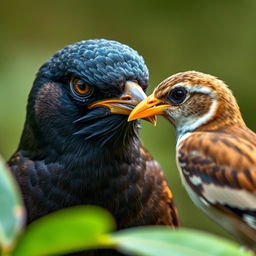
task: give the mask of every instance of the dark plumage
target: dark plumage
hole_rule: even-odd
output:
[[[29,96],[27,108],[27,115],[21,140],[17,151],[8,162],[20,185],[28,213],[28,223],[42,216],[59,209],[75,205],[85,205],[89,204],[102,206],[111,212],[115,218],[119,229],[133,226],[154,224],[178,226],[177,212],[173,202],[172,196],[158,163],[152,159],[142,146],[138,136],[138,121],[127,123],[127,116],[137,103],[136,98],[142,99],[148,84],[148,71],[143,59],[138,53],[129,47],[118,42],[100,39],[83,41],[68,46],[58,52],[40,68]],[[102,255],[100,251],[75,254],[76,255]],[[107,255],[118,255],[109,251]],[[112,102],[103,104],[108,101]]]

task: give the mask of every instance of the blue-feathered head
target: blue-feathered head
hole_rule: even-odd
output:
[[[102,146],[106,145],[111,146],[124,145],[131,137],[136,137],[137,123],[135,122],[127,123],[127,116],[138,102],[147,96],[144,93],[147,87],[149,77],[147,68],[142,57],[134,50],[126,45],[113,41],[103,39],[82,41],[68,46],[59,51],[41,67],[38,73],[29,97],[29,101],[27,109],[27,115],[26,128],[23,133],[24,141],[26,140],[26,133],[33,134],[37,139],[39,144],[47,142],[50,148],[57,148],[61,151],[75,144],[93,143]]]
[[[115,41],[101,39],[93,40],[82,41],[68,46],[59,51],[48,61],[41,67],[38,75],[51,79],[55,79],[57,80],[72,73],[81,77],[88,83],[94,85],[103,85],[114,86],[119,85],[127,81],[127,80],[136,81],[144,88],[147,86],[149,77],[148,70],[144,62],[143,57],[138,54],[139,53],[128,46]]]

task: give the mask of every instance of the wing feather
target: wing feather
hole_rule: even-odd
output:
[[[177,159],[184,182],[184,186],[189,186],[198,197],[201,200],[214,207],[221,209],[238,218],[256,231],[256,146],[244,137],[237,137],[228,133],[218,132],[195,132],[178,145],[178,155]]]

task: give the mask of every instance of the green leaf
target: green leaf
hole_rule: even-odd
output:
[[[1,206],[0,215],[0,247],[5,253],[10,251],[13,247],[18,234],[20,233],[24,223],[24,216],[25,211],[23,205],[17,185],[14,180],[10,172],[5,165],[3,160],[4,159],[0,158],[0,208]]]
[[[177,231],[167,227],[142,227],[140,228],[134,228],[116,232],[110,237],[113,243],[116,243],[120,251],[126,253],[133,255],[154,256],[166,255],[185,256],[251,256],[251,253],[243,253],[238,245],[227,240],[207,233],[181,228]]]
[[[107,248],[112,246],[112,244],[105,232],[112,231],[115,225],[113,219],[108,212],[97,207],[91,206],[79,206],[77,207],[68,208],[48,215],[36,221],[29,225],[25,233],[21,237],[13,254],[13,256],[45,256],[56,255],[88,249],[95,248]]]

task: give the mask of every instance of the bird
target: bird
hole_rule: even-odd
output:
[[[250,249],[256,251],[256,134],[246,126],[233,93],[225,83],[214,76],[195,71],[188,71],[175,74],[162,81],[148,98],[139,103],[130,114],[129,119],[131,121],[156,115],[162,115],[174,126],[177,134],[176,151],[176,160],[182,182],[194,204],[212,219],[232,234],[241,244]]]
[[[142,56],[136,51],[130,47],[117,41],[104,39],[88,39],[69,45],[60,50],[41,66],[37,74],[28,97],[26,120],[18,148],[8,161],[9,166],[21,189],[27,213],[27,225],[39,218],[57,210],[78,205],[95,205],[107,209],[113,216],[116,222],[118,230],[135,226],[152,225],[166,225],[174,228],[179,225],[178,214],[172,194],[160,165],[153,158],[143,146],[139,136],[140,123],[136,121],[131,123],[127,122],[128,115],[138,102],[147,97],[145,93],[148,86],[149,75],[147,67]],[[101,250],[68,255],[122,255],[111,251],[102,251]],[[148,121],[154,122],[154,118],[148,118]]]

